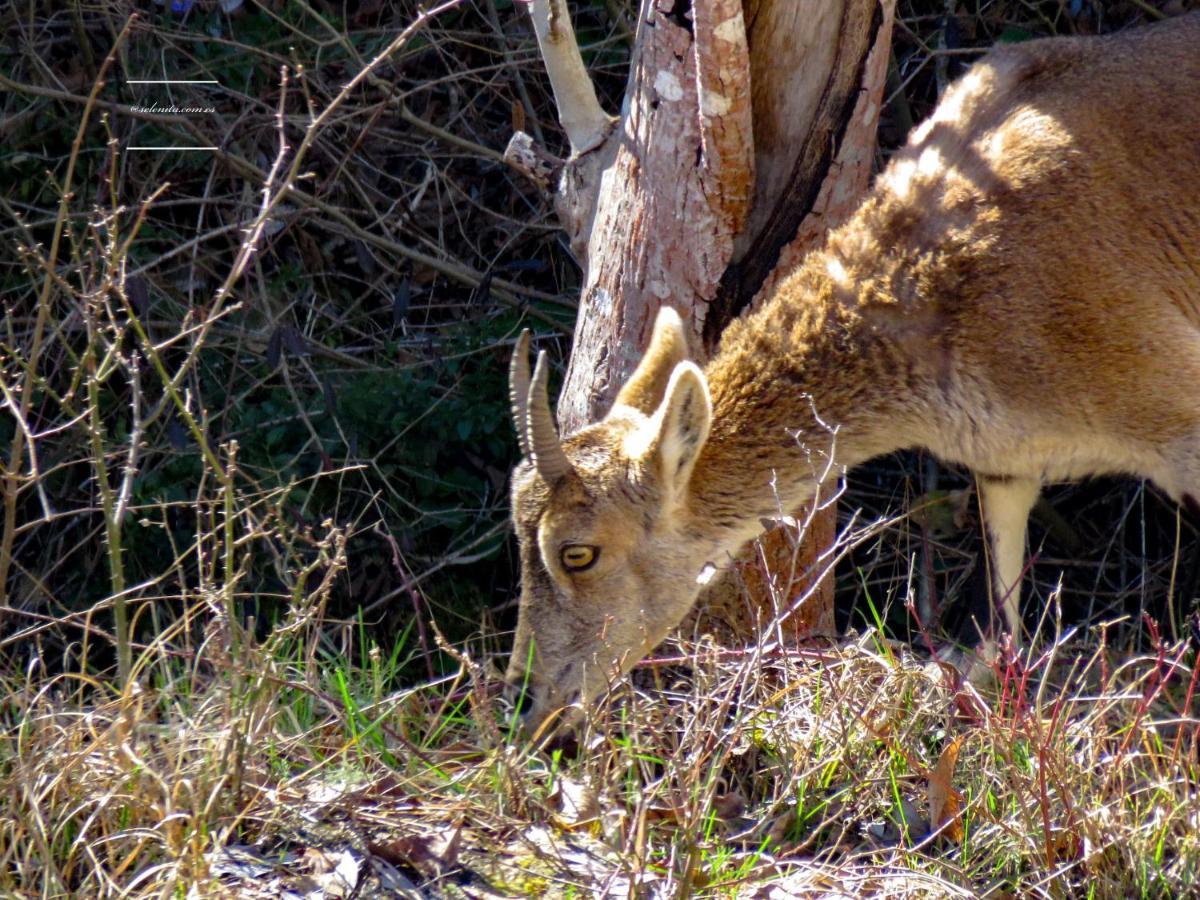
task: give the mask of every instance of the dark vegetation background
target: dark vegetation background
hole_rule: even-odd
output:
[[[451,640],[501,632],[513,622],[517,567],[507,525],[507,474],[517,455],[507,408],[506,369],[512,338],[526,325],[562,357],[568,348],[581,272],[560,237],[548,196],[506,167],[500,156],[514,128],[529,130],[557,155],[565,151],[525,13],[511,0],[470,0],[439,16],[355,90],[317,134],[304,163],[303,195],[284,198],[235,293],[236,306],[214,323],[182,387],[212,447],[237,440],[237,484],[265,537],[245,559],[238,583],[242,615],[264,627],[284,616],[296,567],[317,559],[329,522],[347,532],[348,567],[338,577],[328,605],[330,647],[350,650],[362,632],[400,643],[404,678],[431,672],[430,617]],[[111,629],[108,609],[87,613],[113,590],[96,485],[96,450],[119,471],[135,408],[161,402],[161,384],[100,377],[100,425],[82,415],[93,304],[119,276],[129,305],[155,340],[166,341],[200,321],[232,265],[280,141],[276,113],[283,97],[283,133],[294,150],[310,120],[419,13],[412,0],[249,2],[231,14],[215,3],[28,3],[0,5],[0,297],[4,305],[0,370],[9,393],[0,422],[8,567],[0,648],[12,668],[39,656],[53,669],[88,653],[94,666],[111,664],[108,644],[84,638]],[[1169,593],[1194,596],[1196,528],[1150,487],[1115,481],[1055,489],[1033,524],[1035,591],[1045,598],[1061,580],[1067,616],[1154,612]],[[910,622],[903,602],[914,565],[931,610],[967,589],[980,547],[965,475],[910,453],[854,472],[841,511],[846,520],[895,516],[915,501],[925,512],[877,528],[838,574],[842,624],[870,624],[879,615],[903,633]],[[996,2],[901,1],[879,161],[930,111],[944,85],[994,42],[1114,30],[1185,10],[1179,0]],[[217,513],[196,501],[212,478],[190,428],[168,409],[145,428],[123,536],[126,591],[141,640],[173,623],[212,557],[192,542]],[[629,0],[572,3],[579,40],[609,110],[619,106],[634,21]],[[66,229],[48,304],[38,301],[46,275],[27,248],[49,245],[80,117],[103,60],[133,11],[139,13],[95,102],[73,172]],[[36,435],[36,476],[28,452],[14,453],[18,426],[10,407],[32,369],[29,427]],[[127,229],[144,201],[162,187],[116,270],[107,255],[120,207]],[[174,116],[134,111],[152,104],[215,108],[213,112]],[[216,80],[216,85],[132,85],[137,78]],[[190,346],[186,338],[162,344],[164,359],[179,365]],[[216,151],[149,151],[132,146],[204,146]],[[1062,243],[1089,240],[1085,222]],[[112,331],[118,349],[133,341]]]

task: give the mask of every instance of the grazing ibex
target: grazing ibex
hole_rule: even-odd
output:
[[[1200,14],[1110,37],[1041,40],[995,50],[967,72],[886,168],[858,212],[788,276],[760,309],[726,329],[717,355],[703,370],[689,360],[680,316],[665,307],[659,314],[649,350],[604,419],[559,441],[548,405],[544,354],[530,378],[525,335],[517,345],[510,382],[524,460],[513,472],[512,505],[523,570],[519,620],[508,681],[525,695],[525,726],[534,728],[557,708],[589,700],[648,653],[688,612],[700,591],[696,576],[758,534],[762,517],[802,508],[813,496],[831,453],[840,468],[901,448],[921,447],[975,471],[1004,627],[1016,636],[1027,517],[1043,483],[1115,472],[1148,477],[1179,501],[1200,497]]]

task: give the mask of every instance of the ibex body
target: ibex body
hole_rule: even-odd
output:
[[[760,310],[728,327],[717,355],[704,370],[687,360],[687,341],[678,315],[663,309],[646,356],[605,419],[557,441],[545,395],[544,364],[530,389],[524,345],[513,359],[514,405],[526,460],[513,472],[513,515],[520,544],[523,582],[518,629],[508,680],[527,692],[526,724],[535,725],[562,705],[591,698],[653,648],[687,614],[699,591],[697,577],[709,562],[720,563],[761,530],[760,518],[802,508],[817,488],[831,452],[838,467],[902,448],[921,447],[976,472],[1005,628],[1016,633],[1026,520],[1042,483],[1114,472],[1149,477],[1178,500],[1200,495],[1200,15],[1112,37],[1037,41],[993,52],[969,70],[891,162],[858,212],[784,280]]]

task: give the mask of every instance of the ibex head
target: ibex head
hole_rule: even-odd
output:
[[[596,697],[612,679],[625,673],[682,620],[700,591],[695,579],[705,566],[708,546],[689,532],[689,504],[697,462],[706,444],[712,413],[705,375],[688,357],[683,323],[673,310],[661,310],[647,354],[605,418],[559,441],[547,397],[547,362],[543,351],[530,378],[528,360],[528,333],[522,334],[511,362],[510,387],[514,418],[524,459],[513,473],[512,512],[520,547],[522,585],[516,639],[506,681],[519,700],[525,729],[532,731],[559,709],[567,722],[578,712],[564,709]]]

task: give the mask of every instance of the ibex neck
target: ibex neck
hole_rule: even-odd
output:
[[[753,314],[732,324],[722,339],[721,350],[706,369],[714,410],[712,429],[693,476],[693,500],[697,518],[729,535],[728,542],[739,543],[759,532],[761,517],[796,513],[822,483],[831,491],[842,471],[873,456],[921,443],[914,413],[924,389],[907,359],[905,343],[885,334],[888,315],[894,317],[899,298],[879,290],[880,283],[895,289],[900,260],[860,254],[861,261],[846,261],[846,254],[830,250],[812,254],[799,269],[779,286],[771,299]]]

